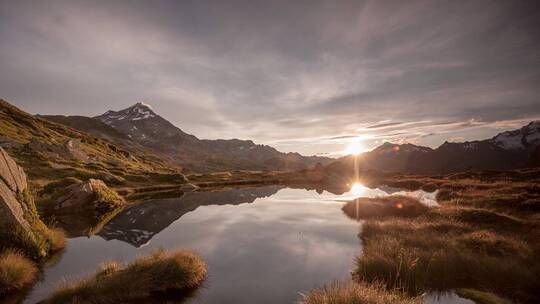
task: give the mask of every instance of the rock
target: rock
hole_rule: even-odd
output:
[[[180,186],[180,190],[184,191],[185,192],[189,192],[198,190],[199,188],[198,186],[192,183],[185,183]]]
[[[64,192],[56,201],[54,208],[58,214],[67,213],[86,213],[91,212],[97,216],[105,214],[124,205],[124,200],[114,191],[107,187],[107,186],[102,180],[96,179],[90,179],[86,182],[80,183],[69,186]]]
[[[20,228],[26,232],[33,237],[33,233],[31,229],[31,226],[25,218],[24,213],[25,207],[24,209],[22,205],[17,198],[17,194],[10,189],[3,181],[0,181],[0,223],[1,229],[7,229],[5,228],[14,229]]]
[[[125,182],[125,179],[122,177],[117,176],[108,172],[102,171],[98,171],[98,174],[100,178],[109,183],[116,184],[121,184]]]
[[[82,150],[81,145],[81,140],[79,139],[69,139],[64,145],[66,149],[71,157],[73,159],[81,161],[85,161],[89,158],[87,154]]]
[[[65,165],[52,162],[49,164],[51,168],[59,170],[60,170],[71,168],[69,166]]]
[[[35,258],[39,258],[47,255],[49,248],[49,244],[41,233],[47,232],[48,228],[41,221],[36,211],[32,198],[27,189],[27,178],[22,168],[18,166],[12,158],[8,155],[4,149],[0,147],[0,250],[10,248],[23,251],[28,255]],[[36,230],[35,227],[42,228]]]
[[[4,149],[0,147],[0,177],[4,183],[8,186],[10,190],[16,193],[22,193],[27,187],[27,180],[26,175],[22,168],[18,166],[14,160],[10,157]]]

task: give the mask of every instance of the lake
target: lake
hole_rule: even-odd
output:
[[[179,198],[150,200],[125,209],[104,226],[97,235],[71,238],[67,242],[66,249],[58,259],[45,267],[42,281],[35,285],[25,302],[34,303],[45,297],[61,280],[77,278],[93,273],[100,263],[111,260],[128,261],[159,248],[171,249],[187,248],[198,252],[208,264],[209,274],[204,286],[186,303],[295,303],[300,294],[334,280],[349,280],[355,255],[361,254],[362,246],[358,237],[361,227],[359,222],[349,219],[341,210],[344,203],[357,197],[373,197],[396,193],[416,196],[428,204],[435,204],[434,193],[418,192],[401,192],[397,189],[386,187],[371,189],[356,183],[349,192],[342,194],[274,186],[243,188],[214,192],[191,192]],[[441,301],[432,296],[427,303],[469,303],[464,301],[457,301],[450,294]]]

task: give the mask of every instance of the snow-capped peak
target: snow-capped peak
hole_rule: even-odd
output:
[[[509,131],[503,132],[497,135],[492,139],[496,144],[505,149],[511,150],[518,149],[525,149],[530,146],[535,146],[540,144],[540,121],[533,121],[520,129]]]
[[[114,111],[110,110],[106,112],[102,115],[97,117],[97,118],[110,125],[115,123],[113,122],[128,120],[134,121],[152,118],[157,116],[152,110],[150,106],[142,102],[138,102],[132,106],[122,110],[118,111]]]

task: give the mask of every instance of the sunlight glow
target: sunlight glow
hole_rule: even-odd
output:
[[[356,196],[360,196],[365,192],[366,188],[366,187],[359,183],[354,183],[351,187],[350,191],[349,192],[354,195]]]
[[[366,149],[364,145],[360,142],[356,141],[349,144],[344,151],[345,155],[357,155],[366,151]]]

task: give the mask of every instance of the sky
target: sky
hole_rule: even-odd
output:
[[[201,138],[240,138],[271,145],[285,152],[337,156],[352,143],[358,143],[367,150],[385,142],[410,143],[435,147],[446,141],[462,141],[488,138],[503,130],[514,129],[540,117],[540,1],[295,1],[73,1],[0,1],[0,97],[31,113],[96,116],[110,109],[119,110],[141,101],[151,105],[154,111],[185,131]]]

